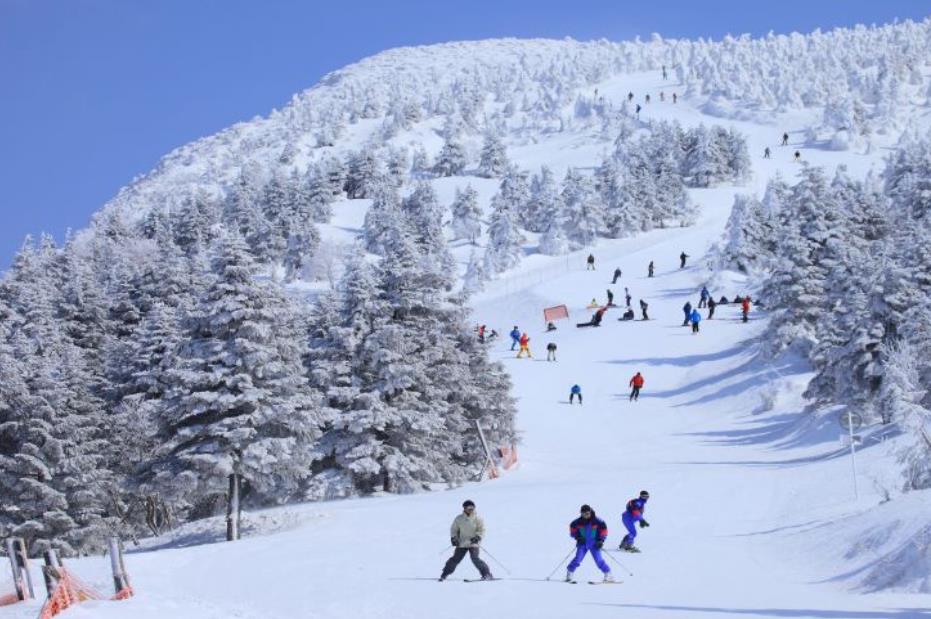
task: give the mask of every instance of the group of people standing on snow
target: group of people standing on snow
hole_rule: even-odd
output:
[[[482,580],[495,580],[488,565],[479,556],[486,530],[484,521],[476,512],[475,504],[471,499],[462,503],[462,512],[455,517],[450,528],[450,542],[454,549],[452,556],[446,562],[438,580],[442,582],[448,578],[468,553]],[[570,552],[563,560],[573,557],[567,567],[565,582],[574,582],[574,573],[579,567],[587,554],[591,554],[596,565],[603,574],[603,582],[614,582],[610,566],[606,561],[602,552],[608,536],[608,527],[604,520],[598,517],[591,505],[585,504],[580,507],[580,515],[569,523],[569,533],[575,544],[574,553]],[[634,544],[639,528],[645,528],[650,526],[643,516],[650,493],[643,489],[638,496],[629,500],[621,517],[621,522],[627,532],[617,549],[635,553],[640,551]]]

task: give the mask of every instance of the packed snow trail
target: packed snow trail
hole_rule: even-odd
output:
[[[520,467],[497,480],[441,492],[306,504],[246,515],[246,538],[234,544],[202,544],[219,538],[222,525],[216,520],[186,526],[189,536],[160,551],[130,552],[125,559],[138,597],[125,602],[91,602],[68,612],[72,617],[195,618],[458,618],[469,616],[564,618],[574,616],[650,619],[797,618],[903,619],[928,616],[929,596],[863,595],[846,591],[844,582],[824,582],[847,571],[843,565],[818,565],[815,548],[799,551],[795,538],[805,530],[828,534],[836,520],[877,504],[875,495],[852,502],[847,460],[837,455],[836,433],[799,428],[805,418],[790,399],[769,412],[760,405],[769,385],[787,383],[797,395],[804,378],[792,367],[760,364],[754,342],[765,326],[763,319],[741,324],[738,305],[720,305],[713,320],[703,320],[699,335],[681,326],[684,301],[696,303],[707,274],[700,265],[709,245],[719,238],[736,190],[759,190],[776,169],[791,179],[796,168],[778,147],[772,160],[760,161],[763,145],[773,144],[784,128],[727,122],[747,133],[757,175],[748,187],[691,191],[703,213],[694,227],[652,231],[627,240],[606,241],[593,248],[597,271],[585,271],[584,257],[542,283],[508,295],[479,297],[474,318],[503,334],[489,349],[510,368],[519,405]],[[626,503],[643,488],[652,493],[645,515],[652,525],[636,538],[643,554],[611,553],[626,569],[609,560],[619,587],[574,587],[544,578],[573,547],[567,525],[588,502],[610,527],[606,548],[616,549],[625,532],[619,519]],[[485,558],[500,581],[473,587],[461,581],[478,577],[470,561],[464,560],[446,583],[435,582],[450,553],[448,527],[466,497],[474,500],[487,528]],[[584,306],[594,297],[602,301],[616,266],[625,274],[612,288],[621,306],[624,286],[630,287],[634,308],[641,297],[649,301],[651,321],[617,322],[621,308],[609,310],[600,328],[575,329],[592,315]],[[530,147],[514,149],[513,158],[529,169],[542,162],[586,165],[596,161],[605,144],[556,147],[563,135]],[[709,120],[681,100],[677,107],[655,101],[642,113],[677,119],[687,125]],[[601,85],[604,93],[657,91],[657,76],[635,76]],[[108,581],[106,559],[92,558],[73,562],[77,574],[102,588]],[[852,170],[864,170],[872,160],[849,153],[805,152],[805,156],[825,164],[850,163]],[[533,360],[515,359],[506,334],[515,323],[530,334]],[[565,302],[572,315],[555,333],[545,334],[542,308]],[[628,380],[639,370],[647,379],[639,402],[628,402]],[[34,617],[37,603],[0,610],[1,617]],[[743,293],[736,282],[709,286],[715,298]],[[575,574],[578,581],[601,580],[589,557]],[[585,405],[568,405],[569,389],[577,382],[583,390]],[[550,339],[558,344],[557,362],[546,362],[545,345]],[[690,253],[689,268],[678,269],[679,252]],[[656,278],[645,277],[649,260],[656,261]]]

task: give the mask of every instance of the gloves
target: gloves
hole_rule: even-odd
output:
[[[639,525],[641,528],[645,528],[650,526],[648,522],[646,520],[642,519],[639,521]]]
[[[595,548],[600,549],[602,549],[604,544],[604,541],[602,540],[597,540],[595,544]]]
[[[451,545],[455,547],[458,546],[458,539],[454,537],[452,538],[451,539]]]
[[[470,543],[474,545],[479,544],[480,540],[482,539],[478,536],[474,536],[470,538]]]
[[[582,535],[578,535],[575,537],[576,543],[578,546],[582,545],[585,543],[585,539]]]

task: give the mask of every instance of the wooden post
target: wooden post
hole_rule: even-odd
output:
[[[227,541],[234,541],[240,539],[240,476],[236,473],[229,475],[229,488],[227,518]]]
[[[26,547],[25,540],[22,538],[15,538],[16,545],[18,548],[18,561],[23,574],[27,589],[30,599],[35,599],[35,596],[33,584],[29,567],[29,559]]]
[[[62,565],[54,549],[49,549],[44,552],[45,565],[42,569],[48,596],[51,597],[61,577],[61,571]]]
[[[16,539],[9,537],[6,541],[6,549],[10,560],[14,586],[17,597],[21,602],[30,598],[23,576],[22,570],[19,564],[19,555],[16,543]]]
[[[109,549],[112,574],[116,595],[128,587],[129,583],[126,574],[123,562],[122,551],[120,540],[116,537],[109,538]]]
[[[497,477],[498,473],[496,467],[482,429],[479,421],[477,419],[475,423],[486,457],[486,463],[490,468],[492,477]]]

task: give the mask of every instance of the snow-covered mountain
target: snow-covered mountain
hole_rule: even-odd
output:
[[[928,482],[928,337],[925,212],[931,167],[928,127],[931,20],[823,33],[702,41],[599,42],[498,40],[390,50],[334,73],[272,114],[178,149],[103,208],[90,227],[66,246],[25,248],[0,289],[0,477],[2,533],[26,536],[35,551],[50,544],[75,553],[96,549],[105,533],[158,531],[126,559],[138,596],[131,601],[86,604],[88,616],[456,616],[474,612],[546,617],[589,612],[641,617],[921,617],[929,605]],[[612,554],[609,563],[621,587],[570,587],[543,579],[572,546],[567,526],[586,502],[608,521],[610,549],[621,541],[624,504],[645,487],[651,528],[640,530],[641,555]],[[450,522],[465,498],[474,499],[488,526],[486,557],[501,583],[437,583]],[[219,512],[230,472],[247,482],[246,540],[221,545]],[[742,324],[738,304],[722,303],[694,334],[683,326],[683,303],[697,304],[703,285],[715,299],[752,295],[751,321]],[[520,464],[494,480],[472,483],[485,464],[474,422],[480,422],[493,448],[518,449]],[[604,302],[607,287],[620,305],[647,302],[650,321],[617,321],[623,308],[609,308],[600,328],[575,328]],[[855,478],[836,418],[853,408],[864,420]],[[515,324],[529,336],[533,360],[516,359],[507,334]],[[80,559],[71,568],[102,586],[107,580],[102,559]],[[542,309],[565,304],[572,318],[547,333]],[[629,402],[627,383],[637,370],[647,377],[642,399]],[[480,346],[471,328],[478,322],[502,337]],[[33,614],[31,603],[0,610],[0,617]],[[584,405],[567,403],[573,383],[582,386]],[[558,344],[555,363],[541,359],[548,342]],[[586,558],[583,581],[597,574]]]

